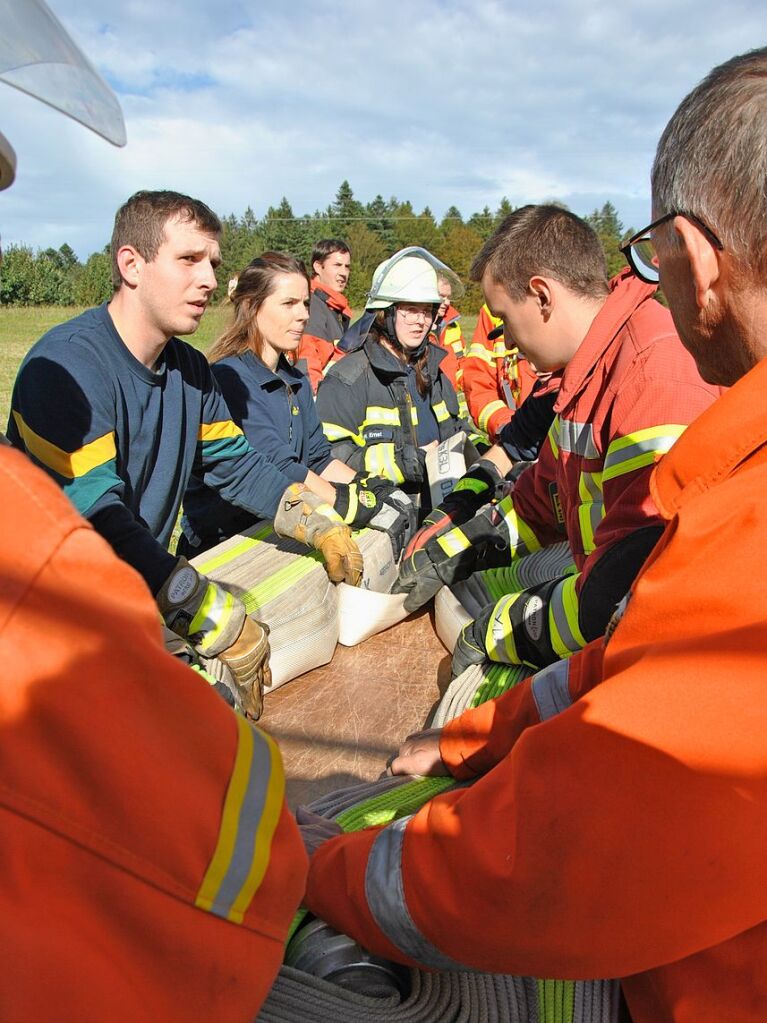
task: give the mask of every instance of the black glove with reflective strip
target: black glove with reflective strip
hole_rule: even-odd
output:
[[[390,538],[395,562],[398,562],[416,528],[417,520],[417,511],[411,499],[401,490],[395,489],[384,497],[379,509],[368,524],[372,528],[386,532]]]
[[[453,490],[444,499],[438,508],[433,509],[424,520],[420,528],[413,537],[406,551],[406,557],[410,557],[417,549],[456,526],[468,522],[485,505],[495,498],[498,487],[503,483],[503,478],[494,463],[488,459],[481,459],[458,480]]]
[[[453,528],[405,557],[392,592],[409,594],[403,605],[407,611],[416,610],[436,594],[443,584],[449,585],[467,578],[475,571],[508,564],[509,556],[508,545],[499,531],[493,506],[488,506],[467,523]]]
[[[350,483],[345,484],[335,483],[336,496],[333,508],[346,524],[354,528],[360,528],[368,524],[378,513],[387,497],[397,490],[396,484],[380,476],[368,476],[359,472]]]

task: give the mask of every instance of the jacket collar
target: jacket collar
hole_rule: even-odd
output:
[[[729,389],[692,423],[658,464],[651,479],[651,493],[662,515],[668,520],[688,501],[719,483],[733,472],[739,464],[767,444],[767,408],[763,399],[767,386],[767,358],[765,358]]]
[[[560,411],[581,391],[600,360],[615,342],[619,333],[639,306],[655,294],[656,286],[647,284],[639,280],[628,267],[610,280],[610,293],[591,325],[583,341],[571,361],[564,369],[559,397],[555,405],[555,413]]]
[[[306,376],[290,364],[284,354],[280,354],[276,373],[269,369],[252,351],[247,351],[240,356],[249,368],[250,372],[258,384],[264,389],[270,389],[288,384],[295,390],[306,382]]]
[[[318,293],[330,308],[350,317],[352,311],[345,296],[341,293],[334,290],[323,284],[315,277],[310,282],[312,293]]]

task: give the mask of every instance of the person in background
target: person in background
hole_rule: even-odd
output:
[[[52,329],[33,346],[21,364],[12,393],[8,439],[46,470],[123,559],[139,572],[155,596],[166,625],[206,657],[219,657],[230,668],[237,705],[255,718],[260,714],[263,689],[267,681],[269,649],[265,630],[246,614],[242,603],[167,549],[189,478],[193,472],[230,501],[259,517],[273,518],[276,531],[322,550],[331,578],[358,584],[363,562],[349,529],[323,500],[285,475],[251,446],[232,419],[203,355],[176,335],[194,333],[216,287],[215,269],[219,262],[219,220],[204,203],[177,192],[137,192],[118,210],[111,242],[115,293],[110,301]]]
[[[357,471],[384,476],[418,499],[423,513],[431,508],[426,467],[426,452],[438,443],[462,430],[470,434],[472,426],[460,418],[455,390],[442,368],[446,352],[428,340],[442,297],[438,289],[438,273],[456,276],[426,250],[413,247],[402,250],[376,268],[363,319],[354,325],[356,348],[330,369],[317,395],[317,408],[334,456]]]
[[[234,307],[234,320],[208,353],[214,379],[220,388],[233,419],[250,444],[292,481],[302,484],[328,504],[353,528],[376,523],[384,503],[393,511],[403,536],[392,537],[398,554],[409,535],[408,523],[414,513],[406,496],[383,478],[366,479],[332,455],[330,444],[324,435],[307,378],[288,361],[299,345],[309,316],[309,281],[303,262],[280,252],[266,252],[255,259],[230,283],[230,299]],[[257,516],[230,503],[193,473],[186,491],[179,552],[190,557],[254,524]],[[391,514],[383,517],[392,528]]]
[[[308,862],[296,826],[285,804],[282,762],[275,742],[228,707],[163,648],[157,607],[145,582],[78,513],[57,484],[20,451],[0,445],[0,580],[0,647],[6,672],[0,692],[0,842],[4,861],[0,889],[0,1002],[5,1022],[96,1019],[124,1023],[150,1019],[178,1023],[254,1019],[279,969],[288,928],[303,892]],[[42,0],[28,0],[11,11],[0,5],[0,75],[9,82],[22,67],[24,89],[119,145],[126,141],[118,100]],[[0,134],[0,190],[12,184],[16,162],[10,143]]]
[[[351,252],[349,246],[341,239],[322,239],[315,244],[312,254],[311,300],[309,321],[296,353],[297,366],[310,378],[312,389],[315,394],[329,366],[343,356],[344,352],[337,348],[337,343],[349,326],[351,318],[351,310],[344,295],[349,280],[351,263]]]
[[[734,58],[716,69],[682,101],[662,134],[652,172],[653,222],[624,247],[631,265],[644,282],[662,285],[681,339],[708,383],[731,388],[695,420],[654,470],[651,489],[666,530],[616,613],[606,637],[450,723],[438,737],[407,742],[392,767],[398,773],[445,773],[478,783],[437,796],[413,816],[383,827],[307,844],[313,851],[305,903],[312,912],[383,957],[440,970],[465,968],[535,977],[620,978],[633,1023],[764,1023],[767,1002],[767,779],[764,578],[757,555],[767,546],[767,405],[766,146],[767,48]]]
[[[516,411],[532,392],[538,378],[535,370],[516,345],[508,341],[504,333],[502,320],[492,315],[485,303],[481,308],[471,343],[461,365],[461,382],[470,415],[480,430],[486,434],[491,445],[499,441],[501,429],[511,421]]]

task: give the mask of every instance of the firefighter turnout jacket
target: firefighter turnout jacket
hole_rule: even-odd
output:
[[[441,753],[459,779],[484,774],[473,786],[439,795],[410,819],[334,839],[322,846],[312,859],[306,901],[312,911],[378,955],[441,969],[460,963],[484,971],[570,979],[620,977],[634,1023],[763,1023],[767,1013],[767,697],[764,676],[765,635],[763,573],[755,568],[755,553],[767,547],[767,410],[767,360],[763,360],[696,420],[654,471],[651,494],[667,527],[605,638],[538,674],[498,700],[465,713],[442,732]]]
[[[510,421],[515,411],[531,392],[537,378],[529,363],[516,347],[509,344],[502,336],[491,341],[487,335],[502,324],[502,320],[491,315],[487,305],[482,305],[470,346],[461,364],[461,381],[470,415],[480,430],[486,433],[491,443],[495,443],[502,427]]]
[[[495,607],[480,617],[488,625],[481,641],[490,660],[541,667],[582,648],[587,641],[601,635],[613,611],[660,534],[661,521],[648,489],[653,465],[667,452],[689,424],[715,400],[721,390],[705,383],[675,333],[670,313],[652,298],[656,287],[642,283],[627,270],[612,280],[610,293],[563,375],[552,424],[536,463],[522,473],[511,493],[489,512],[501,537],[508,544],[510,561],[567,538],[578,572],[529,590],[512,592],[506,584],[507,568],[487,569],[481,576]],[[460,526],[432,542],[450,556],[458,555],[470,545]]]
[[[351,353],[330,369],[317,394],[317,406],[326,436],[330,442],[333,456],[357,470],[364,469],[368,474],[381,476],[403,486],[408,492],[418,492],[425,480],[425,453],[421,448],[424,428],[433,427],[434,438],[441,441],[463,429],[469,435],[472,425],[460,419],[456,392],[441,367],[448,353],[432,343],[428,343],[428,371],[432,386],[426,401],[434,418],[432,423],[419,422],[419,411],[412,397],[408,379],[412,372],[370,334],[360,349]]]
[[[0,836],[4,879],[0,891],[0,945],[3,949],[2,1018],[7,1023],[49,1019],[184,1023],[253,1020],[281,964],[285,936],[304,887],[307,856],[285,801],[281,754],[270,737],[230,710],[198,675],[163,649],[156,606],[142,578],[117,557],[51,480],[20,453],[0,446],[0,496],[4,527],[0,537],[0,654],[5,672],[0,698]]]
[[[311,280],[310,316],[302,339],[296,353],[296,364],[309,378],[315,394],[329,365],[343,357],[344,352],[337,348],[337,343],[349,326],[352,312],[344,295],[320,283],[316,277]]]

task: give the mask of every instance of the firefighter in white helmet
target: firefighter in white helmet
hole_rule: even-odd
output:
[[[447,352],[428,340],[442,300],[438,280],[449,279],[456,295],[462,288],[459,279],[447,266],[422,247],[409,247],[398,252],[376,268],[363,317],[347,333],[339,345],[350,354],[331,368],[318,390],[317,407],[334,456],[359,470],[388,478],[419,500],[422,514],[430,509],[425,463],[427,450],[459,431],[472,432],[472,425],[460,418],[456,393],[441,365]]]

